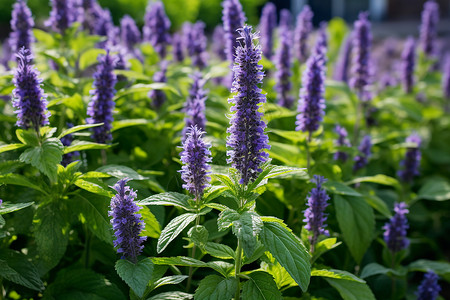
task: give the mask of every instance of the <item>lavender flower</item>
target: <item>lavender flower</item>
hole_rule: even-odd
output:
[[[103,10],[96,0],[82,0],[82,7],[84,11],[84,13],[82,23],[82,27],[87,30],[91,33],[95,33],[95,28],[98,21],[103,12]]]
[[[294,36],[294,50],[296,58],[301,62],[306,61],[308,55],[307,52],[307,40],[309,36],[313,29],[312,21],[313,13],[308,5],[305,5],[302,11],[298,14],[296,26]]]
[[[349,69],[351,55],[352,47],[352,38],[351,33],[345,40],[341,47],[339,54],[338,60],[337,60],[333,76],[334,79],[348,83]]]
[[[210,167],[208,162],[211,162],[211,152],[209,151],[210,145],[204,142],[202,138],[203,132],[195,125],[188,127],[187,132],[186,139],[183,144],[183,150],[180,154],[183,165],[180,171],[182,175],[181,176],[184,182],[183,187],[193,195],[198,202],[201,199],[204,189],[209,186],[210,177],[208,175],[210,172]]]
[[[166,96],[163,90],[159,90],[153,89],[149,91],[148,96],[152,101],[152,105],[155,109],[159,109],[165,102],[166,100]],[[153,74],[153,81],[156,82],[161,82],[163,83],[167,81],[166,75],[167,67],[166,63],[162,61],[161,65],[161,69]]]
[[[438,275],[436,274],[432,271],[428,271],[424,276],[424,277],[416,293],[417,299],[418,300],[436,300],[439,295],[441,288],[438,283],[438,279],[439,279]]]
[[[284,30],[290,30],[291,25],[292,21],[292,15],[288,9],[282,9],[280,12],[280,16],[279,27],[282,28],[287,28]]]
[[[367,136],[364,136],[358,148],[360,154],[358,155],[354,158],[354,162],[353,171],[355,172],[361,169],[367,165],[368,164],[368,160],[371,155],[371,151],[372,145],[371,138],[369,135],[365,135]]]
[[[196,126],[200,131],[204,131],[206,126],[205,109],[205,102],[207,93],[204,88],[205,82],[200,72],[196,72],[191,76],[193,83],[189,92],[189,96],[186,102],[185,109],[186,116],[185,120],[186,124],[183,130],[182,137],[183,135],[183,141],[186,140],[187,132],[191,126]]]
[[[170,39],[169,31],[171,23],[164,10],[164,6],[162,2],[159,1],[155,2],[149,2],[146,12],[145,17],[145,24],[143,28],[143,37],[144,41],[148,41],[159,55],[163,59],[166,55],[166,46],[171,42]]]
[[[419,175],[419,169],[421,157],[420,144],[421,146],[421,138],[416,132],[407,137],[406,142],[408,143],[415,144],[415,146],[409,146],[406,153],[405,159],[401,161],[400,165],[402,169],[398,171],[398,175],[400,179],[404,182],[411,182],[415,176]]]
[[[101,123],[105,123],[101,126],[92,128],[93,132],[93,139],[100,144],[112,140],[111,130],[112,128],[113,115],[112,115],[115,104],[113,100],[116,91],[114,87],[117,81],[116,75],[113,73],[116,62],[116,58],[110,55],[109,50],[105,56],[98,56],[99,63],[97,70],[94,74],[94,84],[93,82],[94,89],[90,92],[93,97],[89,104],[87,112],[88,117],[87,122],[88,124]]]
[[[312,250],[317,241],[317,239],[320,234],[329,235],[329,231],[323,228],[327,226],[324,224],[327,219],[327,215],[323,213],[328,205],[327,201],[330,199],[325,190],[322,186],[327,180],[323,176],[315,175],[311,182],[315,183],[317,187],[312,189],[307,200],[307,204],[308,208],[304,212],[305,219],[303,221],[307,223],[305,228],[313,234],[310,239]]]
[[[271,2],[268,2],[263,8],[260,21],[260,25],[261,37],[260,39],[262,50],[263,55],[269,59],[271,59],[272,55],[273,47],[273,32],[276,27],[277,21],[277,13],[275,5]]]
[[[370,22],[368,20],[368,12],[361,12],[359,15],[359,19],[354,23],[353,42],[353,54],[352,77],[349,82],[351,87],[356,91],[361,101],[370,101],[371,96],[368,90],[371,80],[370,59],[370,51],[372,39]]]
[[[422,16],[420,31],[420,42],[422,50],[427,56],[431,56],[435,54],[436,50],[437,28],[437,24],[439,21],[439,6],[434,0],[428,0],[424,5],[421,18]]]
[[[25,0],[19,0],[13,5],[12,18],[10,23],[12,31],[9,38],[9,44],[11,48],[12,53],[17,53],[23,46],[27,49],[31,49],[31,45],[34,41],[34,38],[32,30],[34,26],[34,21],[32,17],[32,14]]]
[[[128,51],[133,52],[136,44],[140,43],[141,39],[141,34],[135,22],[129,15],[126,15],[121,19],[120,24],[120,30],[122,43],[124,44]]]
[[[74,9],[72,0],[51,0],[52,5],[52,9],[50,13],[50,18],[45,22],[45,26],[51,27],[53,31],[55,31],[61,34],[64,34],[65,30],[70,27],[70,26],[74,21],[74,14],[73,16]]]
[[[206,37],[204,33],[205,23],[199,21],[194,24],[186,23],[183,28],[185,33],[185,42],[188,53],[192,60],[192,64],[202,70],[207,64],[207,53],[206,49],[207,45],[207,41]]]
[[[80,155],[78,151],[74,151],[63,155],[62,162],[61,160],[61,165],[65,167],[70,164],[73,160],[73,157]],[[65,146],[69,146],[72,144],[73,140],[73,136],[72,134],[68,134],[66,135],[60,139],[62,144]],[[67,124],[68,128],[72,128],[73,126],[73,124],[69,123]]]
[[[348,135],[347,130],[339,125],[335,126],[335,131],[338,135],[338,139],[336,141],[336,145],[339,147],[351,147],[351,144],[348,138]],[[341,151],[337,151],[334,155],[334,160],[340,160],[341,162],[345,162],[348,158],[349,155],[345,152]]]
[[[221,25],[217,25],[214,30],[212,39],[214,42],[212,45],[213,52],[223,61],[227,59],[227,55],[225,49],[226,42],[225,39],[225,33],[223,28]]]
[[[225,51],[230,62],[230,63],[234,63],[235,59],[235,50],[239,45],[238,41],[240,34],[238,33],[238,29],[244,26],[246,19],[242,9],[242,5],[240,4],[239,0],[225,0],[222,2],[223,10],[222,20],[223,24],[223,28],[225,32],[226,44]]]
[[[231,91],[237,95],[227,101],[234,104],[230,111],[235,112],[231,117],[230,122],[230,126],[227,131],[230,134],[227,139],[227,147],[232,148],[226,152],[228,157],[227,162],[237,169],[241,176],[240,183],[245,185],[256,178],[261,171],[261,164],[267,160],[269,154],[264,150],[271,148],[268,144],[268,138],[264,131],[266,124],[261,119],[264,114],[258,111],[260,105],[266,101],[266,97],[258,86],[262,81],[264,74],[262,71],[262,66],[257,63],[261,60],[261,46],[253,44],[253,40],[257,40],[257,35],[251,32],[252,27],[247,25],[238,30],[240,37],[238,40],[240,44],[236,49],[236,63],[233,68],[234,75],[234,79]]]
[[[111,45],[111,39],[113,40],[120,37],[120,34],[115,32],[115,29],[110,11],[107,9],[101,9],[97,11],[97,18],[95,23],[94,32],[97,35],[103,36],[107,37],[107,40],[99,43],[98,47],[102,48],[106,48]]]
[[[325,22],[321,22],[320,25],[315,44],[313,51],[313,53],[318,54],[316,55],[321,55],[324,62],[324,64],[326,64],[327,60],[326,54],[328,45],[328,41],[326,29],[327,27],[327,23]]]
[[[443,73],[442,78],[442,85],[444,98],[448,100],[450,99],[450,53],[447,53],[445,57]]]
[[[183,41],[180,35],[176,33],[172,36],[173,58],[174,57],[175,62],[181,62],[184,60],[183,45]]]
[[[324,116],[325,102],[324,96],[325,86],[324,88],[325,80],[325,67],[322,53],[315,53],[309,57],[302,79],[303,86],[300,90],[300,97],[298,101],[298,112],[296,124],[297,125],[296,130],[306,132],[311,136],[312,132],[317,131]]]
[[[275,89],[277,92],[278,103],[282,106],[287,108],[291,107],[294,101],[293,97],[289,95],[289,93],[292,87],[291,78],[292,74],[291,69],[292,61],[291,54],[291,34],[290,29],[283,25],[280,29],[280,43],[277,51],[275,60],[277,68],[275,75],[276,81]]]
[[[141,219],[141,215],[136,213],[141,209],[135,204],[134,200],[137,196],[136,192],[125,184],[129,181],[128,177],[120,180],[112,187],[118,193],[111,199],[110,208],[108,215],[112,217],[111,221],[116,239],[114,241],[114,247],[116,247],[118,253],[122,253],[122,259],[127,259],[134,263],[137,263],[137,258],[143,250],[143,242],[148,238],[144,236],[140,236],[140,233],[144,230],[145,224]]]
[[[24,129],[33,128],[37,131],[39,131],[39,127],[49,124],[48,117],[49,119],[50,114],[47,110],[47,97],[41,87],[42,81],[39,77],[40,73],[32,64],[33,56],[30,50],[22,47],[16,55],[17,57],[18,65],[14,75],[13,82],[16,88],[13,91],[13,107],[16,108],[15,112],[18,118],[16,125]]]
[[[404,49],[402,53],[402,75],[403,88],[406,93],[411,93],[414,83],[415,56],[415,42],[413,38],[409,37],[405,44]]]
[[[400,202],[402,203],[396,203],[394,209],[395,215],[391,218],[389,222],[385,224],[383,228],[385,231],[383,235],[385,241],[389,250],[395,253],[399,251],[408,247],[410,241],[406,238],[407,230],[409,227],[406,215],[409,211],[407,207],[406,203]]]

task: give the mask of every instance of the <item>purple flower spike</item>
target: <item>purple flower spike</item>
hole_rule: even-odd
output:
[[[128,51],[133,52],[136,44],[140,43],[141,39],[141,34],[135,22],[129,15],[126,15],[121,19],[120,24],[120,30],[122,43],[124,44]]]
[[[441,288],[438,282],[439,276],[432,271],[428,271],[424,276],[424,277],[416,293],[417,299],[418,300],[436,300],[439,295]]]
[[[278,104],[289,109],[293,105],[294,99],[289,93],[292,87],[291,78],[292,74],[291,69],[292,64],[291,39],[291,33],[288,27],[282,26],[280,29],[280,43],[277,51],[275,60],[277,68],[275,75],[276,81],[275,89],[277,92]]]
[[[352,47],[352,38],[351,33],[345,40],[341,47],[339,54],[338,60],[337,60],[333,77],[336,80],[342,81],[346,83],[348,83],[349,77],[349,70],[350,62]]]
[[[338,139],[336,141],[336,145],[340,147],[351,147],[351,144],[348,138],[348,135],[347,130],[339,125],[335,126],[335,131],[338,135]],[[334,155],[334,160],[339,160],[342,162],[348,161],[347,160],[349,156],[346,152],[341,151],[337,151]]]
[[[282,9],[280,12],[280,18],[279,27],[284,28],[286,28],[286,30],[290,30],[292,22],[292,16],[291,12],[287,9]]]
[[[371,82],[371,74],[370,55],[372,39],[371,30],[371,26],[369,21],[367,12],[361,12],[359,15],[359,19],[354,23],[353,42],[353,50],[352,75],[349,83],[352,89],[356,91],[361,101],[370,101],[371,97],[368,88]]]
[[[277,13],[275,5],[271,2],[268,2],[263,8],[260,21],[260,26],[261,36],[260,40],[263,54],[266,58],[271,59],[273,52],[273,33],[277,23]]]
[[[185,38],[185,42],[188,53],[192,60],[192,64],[200,69],[206,68],[207,62],[208,54],[206,50],[207,44],[207,39],[204,33],[205,23],[199,21],[194,24],[187,23],[183,26]]]
[[[181,153],[181,160],[183,164],[181,172],[181,176],[184,182],[183,187],[193,195],[198,202],[201,199],[204,189],[209,186],[210,178],[208,175],[210,174],[210,167],[208,162],[211,162],[210,144],[205,143],[202,138],[203,132],[196,126],[190,126],[187,131],[186,139],[183,144],[183,150]]]
[[[112,187],[118,193],[111,199],[110,208],[108,215],[112,217],[111,222],[115,236],[114,245],[117,249],[117,253],[122,253],[122,259],[127,259],[134,263],[137,263],[137,258],[141,253],[144,247],[142,244],[148,238],[144,236],[139,236],[145,227],[145,223],[141,219],[141,215],[137,213],[141,208],[135,204],[134,200],[137,196],[136,192],[125,184],[129,181],[128,177],[120,180]]]
[[[160,90],[153,89],[149,91],[148,96],[152,101],[152,104],[153,108],[158,109],[166,102],[166,95],[164,91]],[[158,82],[165,83],[167,80],[166,76],[167,66],[166,62],[162,62],[161,65],[161,70],[158,71],[154,73],[153,78],[154,83]]]
[[[206,97],[207,92],[204,87],[206,81],[202,78],[202,74],[200,72],[196,72],[191,76],[193,83],[189,92],[189,96],[186,102],[185,110],[186,116],[185,120],[186,124],[183,130],[182,137],[183,141],[186,140],[186,136],[187,132],[191,126],[196,126],[200,131],[204,131],[206,126],[205,109],[205,103],[207,96]]]
[[[385,224],[383,228],[385,231],[383,235],[385,241],[389,250],[395,253],[399,251],[408,247],[410,241],[406,238],[407,230],[409,227],[406,215],[409,211],[405,203],[401,202],[402,203],[396,203],[394,209],[395,214],[390,220],[389,222]]]
[[[353,171],[355,172],[361,169],[366,166],[371,155],[371,151],[372,145],[371,138],[369,135],[365,135],[367,136],[364,136],[358,148],[359,152],[361,153],[354,158],[354,162]]]
[[[172,37],[173,57],[176,62],[182,62],[184,59],[183,44],[183,40],[179,33],[174,33]]]
[[[322,56],[324,61],[324,64],[326,64],[327,60],[326,54],[328,45],[328,39],[326,30],[327,28],[327,23],[325,22],[321,22],[313,52]]]
[[[401,56],[402,60],[402,78],[403,88],[406,93],[411,93],[414,83],[415,56],[415,42],[413,38],[409,37],[405,44],[404,49]]]
[[[217,25],[214,30],[212,39],[214,42],[212,45],[213,52],[215,53],[220,60],[224,61],[227,59],[227,55],[225,49],[226,45],[225,34],[223,27],[221,25]]]
[[[222,20],[223,24],[223,28],[225,32],[226,44],[225,50],[230,63],[234,63],[235,59],[235,49],[239,46],[238,39],[240,35],[238,29],[243,27],[246,20],[245,16],[243,12],[241,3],[237,0],[225,0],[222,2],[223,10]]]
[[[307,62],[305,70],[303,74],[302,81],[303,86],[300,90],[300,97],[298,101],[298,112],[296,124],[297,125],[296,130],[299,131],[307,132],[311,135],[314,131],[318,130],[324,115],[325,103],[324,95],[325,89],[324,85],[325,83],[325,68],[323,56],[321,53],[315,53],[310,56]]]
[[[39,127],[49,124],[48,117],[49,119],[50,114],[47,110],[47,97],[41,87],[42,81],[39,77],[40,73],[32,64],[33,57],[29,49],[21,48],[16,55],[17,57],[18,65],[14,75],[13,82],[16,88],[13,91],[13,106],[18,119],[16,125],[25,129],[32,128],[39,132]]]
[[[309,36],[313,29],[312,21],[313,13],[308,5],[305,5],[302,11],[298,14],[296,26],[294,36],[294,50],[296,58],[301,62],[305,62],[308,56],[307,50],[308,48],[307,41]]]
[[[159,55],[163,59],[166,55],[166,47],[171,41],[169,33],[171,23],[165,12],[163,3],[160,1],[155,2],[149,2],[145,16],[145,24],[143,28],[143,35],[144,41],[148,41]]]
[[[421,18],[420,37],[420,42],[422,51],[428,56],[432,56],[436,54],[437,26],[438,21],[439,23],[439,6],[434,0],[428,0],[424,5]]]
[[[53,31],[57,32],[64,35],[65,30],[70,27],[71,24],[75,21],[73,12],[74,12],[73,0],[51,0],[52,5],[52,9],[50,13],[50,17],[45,23],[45,25],[51,27]]]
[[[324,212],[326,208],[329,204],[326,202],[330,199],[325,190],[322,186],[327,180],[323,176],[315,175],[311,182],[315,183],[317,187],[312,189],[307,199],[307,204],[308,208],[304,212],[305,219],[303,221],[307,223],[305,228],[312,233],[310,240],[313,249],[319,235],[323,234],[328,236],[329,234],[328,230],[324,229],[326,227],[325,222],[327,220],[327,216]]]
[[[108,141],[112,140],[111,129],[112,129],[113,111],[115,105],[113,98],[116,92],[114,88],[117,81],[116,75],[113,73],[116,64],[117,58],[110,55],[108,50],[107,54],[98,58],[99,64],[97,70],[94,74],[94,84],[93,82],[94,89],[90,91],[92,98],[89,104],[87,112],[88,117],[86,121],[88,124],[105,123],[101,126],[92,128],[93,132],[93,139],[99,143],[105,143]]]
[[[443,73],[442,78],[442,83],[443,93],[444,97],[448,100],[450,100],[450,53],[447,53],[445,57]]]
[[[19,0],[13,5],[12,18],[10,23],[12,31],[10,35],[9,42],[11,49],[12,53],[17,53],[23,46],[26,49],[31,49],[31,45],[34,41],[34,38],[32,30],[34,26],[34,22],[31,11],[27,5],[26,0]]]
[[[398,171],[398,175],[400,179],[404,182],[408,183],[412,182],[413,178],[420,174],[419,169],[421,157],[420,144],[421,146],[421,137],[416,133],[412,133],[406,140],[407,143],[415,144],[415,146],[408,147],[405,157],[405,159],[401,161],[400,165],[402,169]]]
[[[238,40],[240,44],[236,49],[236,63],[233,68],[234,75],[234,79],[231,92],[236,94],[228,101],[234,104],[230,111],[235,113],[231,116],[230,122],[230,126],[227,131],[229,135],[227,139],[227,147],[231,148],[227,152],[228,157],[227,162],[237,169],[241,176],[240,183],[246,185],[251,181],[257,178],[258,174],[262,171],[261,166],[268,158],[268,154],[264,149],[270,149],[268,142],[268,137],[264,132],[266,125],[262,119],[263,113],[258,111],[262,103],[266,102],[266,98],[259,86],[262,82],[263,77],[262,66],[258,64],[261,59],[261,46],[253,44],[253,40],[258,40],[257,34],[251,32],[253,27],[247,25],[238,30],[240,37]]]

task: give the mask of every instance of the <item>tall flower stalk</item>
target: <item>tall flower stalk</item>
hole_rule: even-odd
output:
[[[126,15],[121,19],[120,24],[120,29],[121,39],[123,44],[129,52],[134,53],[135,48],[136,44],[140,43],[141,41],[141,34],[135,22],[129,15]]]
[[[235,50],[239,45],[238,40],[240,35],[238,29],[243,27],[246,20],[245,16],[243,12],[242,6],[239,0],[224,0],[222,3],[223,8],[222,17],[223,27],[225,34],[226,41],[225,48],[226,53],[227,57],[231,64],[234,64],[236,54]]]
[[[291,47],[292,41],[290,28],[286,26],[280,26],[280,42],[277,50],[275,59],[277,70],[275,74],[276,81],[275,90],[277,91],[277,95],[278,103],[282,106],[288,108],[292,106],[294,99],[289,93],[292,87],[291,78],[292,74],[291,70],[292,60],[292,54]]]
[[[395,254],[395,253],[408,247],[409,241],[406,236],[407,234],[407,229],[409,228],[408,221],[406,216],[409,211],[405,202],[395,203],[394,211],[395,213],[388,223],[383,226],[384,232],[383,236],[387,246],[390,251]]]
[[[352,42],[353,42],[351,34],[347,36],[345,40],[341,46],[338,59],[336,63],[334,72],[333,77],[336,80],[342,81],[348,84],[349,78],[349,72],[351,55],[352,47]]]
[[[45,23],[45,25],[51,27],[53,31],[57,32],[64,35],[65,30],[70,27],[71,24],[75,21],[73,12],[74,12],[73,0],[51,0],[52,8],[50,13],[50,17]]]
[[[414,85],[414,75],[416,55],[415,48],[415,41],[413,37],[409,37],[405,44],[401,57],[402,61],[401,67],[402,75],[402,82],[403,88],[406,93],[411,93]]]
[[[184,35],[186,48],[188,53],[192,60],[192,64],[200,69],[206,68],[207,64],[208,54],[206,50],[207,44],[207,39],[204,33],[205,23],[199,21],[194,24],[186,23],[184,26]]]
[[[428,0],[424,5],[421,17],[420,38],[420,42],[421,50],[429,57],[430,57],[436,54],[437,27],[439,20],[439,5],[433,0]]]
[[[441,288],[438,282],[439,278],[437,274],[432,271],[427,271],[429,272],[425,273],[424,277],[416,292],[417,300],[436,300],[438,297],[441,290]]]
[[[368,163],[368,159],[370,158],[372,145],[371,138],[368,134],[362,138],[360,145],[358,147],[359,152],[360,152],[354,159],[353,172],[356,172],[361,169],[365,167]]]
[[[347,130],[339,125],[335,126],[335,131],[338,135],[338,139],[336,141],[336,145],[340,147],[351,147],[351,144],[348,138],[348,135]],[[334,155],[334,160],[338,160],[342,162],[346,162],[349,156],[346,152],[339,150]]]
[[[263,55],[269,59],[271,59],[273,52],[273,33],[276,27],[277,21],[277,13],[275,5],[271,2],[269,2],[263,7],[260,21],[260,25],[261,39],[260,37],[262,51]]]
[[[206,81],[202,78],[202,74],[200,72],[196,72],[190,76],[193,81],[191,88],[189,91],[189,95],[186,102],[185,109],[186,116],[185,121],[185,126],[183,130],[182,137],[182,141],[186,140],[188,130],[192,126],[196,126],[199,130],[204,131],[206,126],[205,107],[205,103],[207,91],[204,88],[205,83]]]
[[[165,12],[163,3],[160,1],[155,2],[149,2],[146,12],[144,20],[145,24],[143,28],[143,40],[149,42],[153,47],[162,59],[166,56],[166,47],[170,42],[170,38],[169,31],[171,23]]]
[[[450,53],[447,53],[445,56],[443,69],[442,80],[442,88],[444,99],[444,107],[446,111],[446,112],[450,112]]]
[[[312,21],[313,13],[308,5],[305,5],[302,11],[298,14],[296,24],[294,35],[294,49],[295,57],[301,62],[305,62],[308,56],[307,50],[308,48],[307,42],[309,36],[313,29]]]
[[[401,180],[406,183],[411,183],[414,177],[420,174],[419,169],[421,157],[421,153],[420,148],[422,142],[421,138],[416,132],[407,137],[406,143],[414,144],[408,147],[405,157],[406,158],[400,162],[401,170],[398,171],[398,175]]]
[[[9,41],[10,48],[12,53],[17,53],[23,47],[26,49],[31,49],[31,45],[34,41],[34,36],[32,30],[34,26],[34,22],[31,11],[27,5],[27,2],[24,0],[18,0],[13,6],[11,22],[10,23],[12,32],[11,30]]]
[[[158,109],[166,102],[166,95],[164,91],[162,90],[153,89],[149,91],[148,96],[151,100],[152,102],[151,104],[153,108]],[[160,67],[162,68],[159,71],[155,72],[153,76],[153,81],[156,82],[161,82],[163,83],[167,81],[166,75],[167,69],[167,64],[166,62],[162,62]]]

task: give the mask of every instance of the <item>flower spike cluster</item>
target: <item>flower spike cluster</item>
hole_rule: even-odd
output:
[[[176,33],[172,35],[172,42],[173,56],[175,61],[178,62],[182,62],[184,59],[183,44],[183,40],[180,34]]]
[[[322,185],[328,180],[323,177],[324,176],[314,175],[314,178],[310,181],[317,185],[312,189],[308,196],[307,203],[308,208],[304,212],[305,219],[303,221],[307,223],[305,228],[312,233],[310,240],[312,246],[316,245],[317,239],[320,234],[329,235],[329,231],[323,228],[326,227],[325,222],[327,220],[327,216],[324,212],[326,208],[329,204],[326,202],[330,199]]]
[[[336,144],[337,146],[346,147],[351,147],[351,144],[348,138],[348,135],[347,130],[339,125],[335,126],[335,131],[338,135],[338,139],[336,140]],[[345,152],[341,151],[337,151],[334,155],[334,160],[339,160],[343,162],[347,161],[349,155]]]
[[[92,98],[89,104],[87,112],[88,117],[86,121],[88,124],[101,123],[105,123],[101,126],[92,128],[93,132],[93,139],[99,143],[105,143],[113,139],[111,133],[113,118],[113,110],[115,106],[113,99],[116,92],[114,88],[117,81],[117,77],[114,73],[114,69],[116,64],[116,57],[112,56],[107,50],[107,54],[99,57],[99,63],[97,70],[94,74],[94,84],[93,82],[94,89],[90,91]]]
[[[261,59],[261,47],[252,42],[258,38],[256,34],[251,32],[252,26],[245,26],[238,31],[240,35],[239,41],[240,43],[236,50],[236,63],[233,68],[234,74],[234,79],[231,91],[237,95],[227,101],[234,104],[230,111],[235,113],[231,116],[230,123],[230,127],[226,130],[229,134],[227,141],[227,147],[231,148],[227,152],[228,157],[227,162],[237,169],[240,174],[240,183],[246,185],[257,177],[261,171],[261,165],[268,159],[268,153],[264,150],[271,148],[268,144],[268,137],[264,131],[266,124],[262,119],[263,113],[259,112],[260,105],[266,101],[266,98],[259,87],[263,78],[262,66],[258,64]]]
[[[276,57],[276,62],[277,70],[275,74],[276,82],[275,89],[277,92],[278,103],[282,106],[288,108],[292,106],[294,100],[292,96],[288,95],[292,87],[291,78],[292,74],[291,69],[292,61],[291,42],[291,32],[287,26],[281,26],[280,29],[280,43],[277,50]]]
[[[215,42],[211,45],[213,51],[221,61],[225,61],[227,59],[227,55],[225,49],[226,46],[225,33],[222,25],[217,25],[214,30],[212,40]]]
[[[185,119],[186,124],[183,130],[182,137],[183,142],[186,138],[187,132],[191,126],[197,126],[199,130],[204,131],[206,126],[205,107],[206,96],[207,92],[204,88],[206,81],[202,78],[202,74],[200,72],[196,72],[190,76],[193,81],[185,107],[186,118]]]
[[[355,157],[354,160],[353,172],[355,172],[363,168],[368,164],[368,160],[371,155],[371,151],[372,145],[371,138],[369,135],[365,135],[367,136],[364,136],[358,148],[358,149],[361,153]]]
[[[243,12],[242,6],[239,0],[224,0],[222,3],[223,9],[222,16],[223,28],[225,32],[226,44],[225,50],[230,63],[234,63],[235,59],[235,50],[239,45],[238,40],[239,36],[238,29],[243,27],[246,20],[245,16]]]
[[[148,96],[151,99],[153,108],[158,109],[166,102],[166,95],[164,91],[160,90],[153,89],[149,91]],[[156,82],[161,82],[163,83],[167,81],[166,75],[167,67],[167,63],[162,61],[161,65],[161,69],[153,74],[153,81]]]
[[[407,232],[408,227],[409,229],[408,221],[406,215],[409,211],[405,202],[400,203],[396,203],[394,209],[395,214],[390,220],[389,222],[385,224],[383,228],[385,231],[383,235],[385,241],[389,250],[394,253],[399,251],[408,247],[410,241],[406,238]]]
[[[421,17],[420,38],[421,49],[427,56],[431,56],[436,54],[437,26],[439,19],[439,5],[433,0],[428,0],[424,5]]]
[[[183,187],[193,195],[198,202],[201,199],[204,189],[209,186],[210,178],[209,176],[210,172],[210,167],[208,163],[211,162],[211,153],[209,149],[211,145],[204,142],[202,138],[204,132],[195,125],[189,127],[186,134],[186,139],[183,144],[183,150],[180,155],[183,165],[180,171],[182,175],[181,176],[184,182]]]
[[[272,2],[268,2],[263,8],[261,16],[260,23],[261,39],[260,37],[263,55],[269,59],[271,59],[272,55],[273,47],[273,33],[276,27],[277,21],[277,11],[275,6]]]
[[[207,64],[208,54],[206,50],[207,46],[207,39],[204,32],[205,26],[203,22],[199,21],[194,24],[186,23],[184,26],[185,43],[188,53],[192,60],[192,64],[202,70]]]
[[[401,57],[402,59],[402,66],[401,64],[402,72],[402,78],[403,88],[406,93],[411,93],[414,83],[415,56],[415,41],[413,37],[409,37],[405,44]]]
[[[349,79],[349,70],[350,62],[352,47],[352,42],[353,42],[351,34],[345,39],[345,40],[342,45],[339,54],[338,60],[337,60],[333,76],[334,79],[348,83]]]
[[[65,30],[70,27],[71,24],[75,21],[73,12],[75,12],[73,2],[72,0],[51,0],[52,5],[52,9],[50,13],[50,17],[45,23],[45,25],[51,27],[53,31],[57,32],[64,35]]]
[[[9,43],[12,53],[16,53],[23,47],[27,49],[31,49],[31,45],[34,41],[34,37],[32,31],[33,26],[34,28],[34,22],[31,11],[27,5],[26,0],[19,0],[14,4],[12,14],[12,18],[10,23],[12,31],[9,39]]]
[[[129,52],[133,52],[136,44],[140,43],[141,39],[141,34],[134,20],[128,15],[126,15],[121,19],[120,24],[120,28],[121,38],[122,42]]]
[[[294,36],[294,50],[296,58],[301,62],[305,62],[308,56],[307,49],[307,41],[309,36],[313,29],[312,21],[313,13],[309,5],[305,5],[302,11],[298,14],[296,24]]]
[[[447,53],[445,57],[443,73],[442,80],[442,84],[443,94],[445,99],[450,100],[450,53]]]
[[[16,55],[17,57],[18,65],[14,75],[13,82],[16,88],[13,91],[13,106],[18,119],[16,125],[25,129],[32,128],[38,131],[40,126],[43,126],[49,124],[48,117],[49,119],[50,114],[47,110],[47,103],[46,96],[41,86],[43,80],[38,77],[40,73],[32,64],[33,57],[30,50],[22,47]]]
[[[143,28],[143,37],[144,41],[148,41],[159,55],[163,59],[166,55],[166,47],[170,42],[170,38],[169,31],[171,23],[165,12],[163,3],[160,1],[155,2],[149,2],[145,16],[145,24]]]
[[[280,12],[280,18],[279,25],[280,29],[282,28],[286,28],[286,30],[290,30],[291,26],[292,19],[292,15],[289,9],[282,9]]]
[[[405,156],[405,159],[401,161],[400,165],[402,169],[398,171],[398,175],[401,180],[408,183],[412,181],[414,177],[420,174],[419,171],[421,156],[420,146],[422,141],[420,136],[416,132],[407,137],[406,142],[408,143],[415,144],[415,146],[410,147],[409,146]]]
[[[137,213],[141,208],[137,206],[134,200],[137,196],[136,192],[125,184],[129,181],[128,177],[120,180],[112,187],[118,193],[111,199],[110,208],[108,215],[112,217],[111,222],[115,236],[114,245],[117,249],[117,252],[122,254],[122,259],[127,259],[134,263],[137,263],[137,258],[140,254],[144,246],[142,244],[148,238],[144,236],[140,236],[140,233],[144,230],[145,224],[141,219],[141,215]]]
[[[439,276],[432,271],[428,271],[424,276],[424,277],[416,293],[417,299],[418,300],[436,300],[439,295],[441,288],[438,282]]]

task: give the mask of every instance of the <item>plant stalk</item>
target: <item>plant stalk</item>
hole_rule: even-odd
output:
[[[239,278],[241,267],[242,250],[242,246],[240,240],[238,239],[237,249],[236,250],[235,269],[235,277],[237,281],[237,288],[235,296],[235,300],[240,300],[240,278]]]
[[[192,282],[193,271],[193,267],[191,266],[189,266],[188,274],[188,278],[186,286],[186,292],[189,292]],[[194,259],[195,259],[196,250],[196,246],[194,245],[192,249],[191,257]],[[200,221],[200,219],[198,215],[197,215],[196,219],[195,226],[199,225]]]

